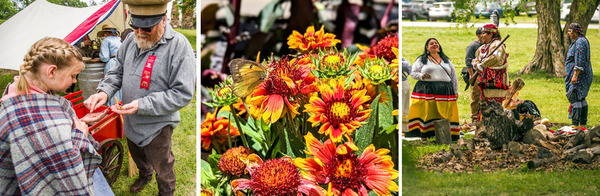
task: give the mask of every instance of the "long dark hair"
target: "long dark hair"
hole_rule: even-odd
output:
[[[424,47],[424,51],[423,54],[418,57],[421,60],[422,64],[426,64],[427,62],[429,53],[428,53],[427,49],[428,43],[432,40],[434,40],[438,42],[439,47],[439,51],[438,53],[442,59],[444,63],[449,63],[449,59],[443,52],[442,47],[438,40],[434,38],[428,38],[426,42]]]

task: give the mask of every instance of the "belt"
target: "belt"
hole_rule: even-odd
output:
[[[113,58],[117,57],[115,56],[117,55],[111,55],[108,57]]]

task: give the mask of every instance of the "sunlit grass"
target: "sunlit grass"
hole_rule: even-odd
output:
[[[534,55],[536,49],[537,29],[500,28],[501,35],[504,36],[511,34],[510,38],[506,41],[507,47],[507,51],[510,55],[508,61],[509,65],[508,70],[511,81],[518,77],[524,78],[525,86],[521,92],[519,98],[533,101],[541,111],[542,117],[547,118],[552,122],[561,123],[570,123],[570,119],[568,119],[568,102],[565,96],[564,79],[549,75],[542,71],[529,74],[519,75],[515,74],[530,61]],[[402,27],[402,56],[408,60],[413,64],[416,58],[423,53],[426,39],[433,37],[436,38],[440,43],[444,52],[454,64],[459,78],[459,95],[458,99],[460,122],[470,119],[470,90],[463,91],[466,85],[460,76],[461,69],[466,66],[464,61],[465,57],[466,49],[469,43],[475,40],[475,28],[435,28],[413,27]],[[588,121],[588,125],[597,125],[600,119],[600,105],[594,104],[600,101],[599,87],[600,81],[600,77],[595,77],[587,98],[589,104]],[[594,54],[600,53],[600,37],[596,36],[598,33],[598,29],[589,29],[587,33],[591,49],[591,61],[594,70],[600,70],[600,56]],[[409,79],[412,88],[417,81]]]

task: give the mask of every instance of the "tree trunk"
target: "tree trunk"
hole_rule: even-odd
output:
[[[600,0],[577,0],[572,2],[571,6],[570,11],[566,20],[566,23],[564,27],[563,37],[563,41],[565,49],[565,55],[568,50],[571,41],[569,35],[567,34],[569,25],[572,23],[576,23],[580,24],[583,30],[584,34],[587,30],[589,24],[597,7]],[[571,14],[573,13],[579,13],[577,14]]]
[[[564,65],[567,51],[570,43],[570,39],[566,31],[571,22],[577,22],[583,27],[583,31],[586,32],[589,23],[600,0],[572,0],[571,9],[570,13],[579,13],[577,14],[569,14],[564,28],[565,30],[561,29],[560,20],[560,0],[536,0],[536,6],[538,25],[538,36],[535,54],[531,61],[518,72],[518,74],[528,73],[539,70],[544,70],[548,73],[560,77],[565,77]]]
[[[538,70],[545,70],[547,73],[555,75],[559,77],[564,77],[565,73],[564,71],[565,51],[562,40],[563,35],[560,24],[560,1],[556,0],[536,0],[536,4],[535,8],[537,12],[538,28],[538,35],[535,55],[530,62],[519,71],[518,74],[527,73]]]

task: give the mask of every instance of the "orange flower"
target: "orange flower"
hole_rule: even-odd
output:
[[[210,150],[211,146],[219,150],[225,150],[225,143],[227,142],[228,134],[228,127],[230,126],[230,133],[231,137],[237,136],[241,135],[236,127],[230,125],[230,121],[223,117],[215,118],[218,110],[213,113],[207,113],[205,121],[201,125],[201,138],[202,148],[206,150]]]
[[[310,99],[310,104],[305,105],[305,112],[312,114],[307,121],[311,122],[313,127],[323,122],[318,132],[321,134],[329,135],[334,142],[341,142],[342,136],[352,133],[356,128],[360,127],[362,122],[368,119],[372,110],[370,109],[365,109],[363,104],[371,99],[371,97],[366,95],[366,90],[360,90],[351,96],[346,94],[344,88],[344,78],[340,78],[339,80],[330,80],[329,84],[324,84],[320,86],[320,90],[321,96],[312,96]]]
[[[219,160],[218,165],[219,170],[225,173],[234,175],[239,177],[248,172],[244,169],[246,168],[246,164],[242,161],[241,157],[246,157],[254,152],[254,151],[243,146],[238,146],[240,147],[235,147],[227,150],[222,156]]]
[[[368,189],[372,190],[379,195],[392,195],[391,191],[397,192],[399,187],[393,180],[398,178],[398,171],[393,169],[394,165],[388,150],[384,149],[375,150],[373,145],[368,146],[363,152],[360,157],[353,152],[359,149],[348,137],[349,141],[336,147],[335,143],[331,139],[327,139],[323,144],[319,141],[309,132],[305,137],[308,151],[306,154],[313,157],[303,158],[296,158],[294,161],[297,167],[301,169],[302,176],[307,179],[319,184],[328,186],[327,194],[342,195],[368,195]]]
[[[292,118],[299,114],[298,109],[300,106],[299,102],[304,99],[308,99],[306,95],[316,91],[316,77],[311,74],[310,70],[307,66],[296,63],[291,64],[286,56],[277,61],[272,61],[269,65],[272,70],[269,74],[268,78],[255,90],[247,97],[247,101],[250,113],[254,118],[258,119],[262,118],[265,123],[275,122],[290,111]]]
[[[337,43],[341,43],[341,41],[335,38],[335,34],[327,33],[324,32],[324,26],[321,26],[321,29],[319,31],[315,32],[314,26],[309,26],[303,36],[299,32],[294,30],[292,34],[288,38],[288,44],[290,49],[295,49],[300,52],[304,54],[308,53],[315,50],[322,49],[335,46]]]
[[[261,158],[254,154],[250,154],[247,158],[248,163],[247,170],[250,173],[251,179],[237,179],[231,182],[234,191],[238,191],[247,189],[251,189],[254,195],[262,196],[281,195],[296,195],[301,196],[303,192],[305,195],[325,195],[325,190],[315,184],[311,181],[303,178],[290,157],[285,157],[278,159],[271,159],[263,162]]]
[[[236,109],[237,113],[238,116],[241,117],[245,114],[247,113],[246,107],[244,106],[244,102],[243,104],[241,97],[236,103],[232,104],[235,109]]]

